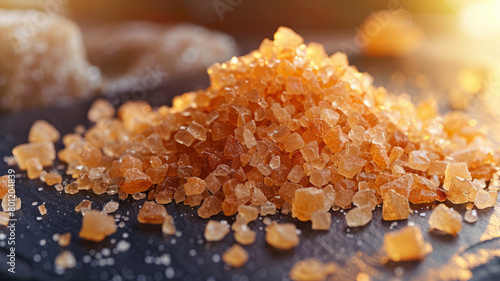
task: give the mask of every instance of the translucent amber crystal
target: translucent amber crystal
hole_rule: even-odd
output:
[[[249,257],[247,252],[244,248],[237,244],[232,245],[230,249],[223,253],[222,258],[225,263],[231,266],[236,268],[241,267],[247,262]]]
[[[152,186],[151,178],[146,174],[140,170],[136,168],[132,168],[125,171],[123,180],[120,184],[120,190],[128,194],[131,194],[148,190]]]
[[[295,191],[294,199],[292,203],[292,216],[302,221],[307,221],[311,219],[311,214],[322,209],[324,204],[325,199],[325,195],[323,190],[315,188],[300,188]]]
[[[326,280],[327,276],[331,274],[336,270],[337,266],[332,263],[325,264],[319,260],[314,258],[297,261],[290,270],[289,275],[290,279],[294,281],[319,281]]]
[[[356,156],[348,155],[344,155],[340,160],[338,166],[338,173],[348,178],[352,178],[356,175],[361,172],[367,161],[363,159]]]
[[[57,255],[55,259],[54,264],[56,268],[65,269],[73,268],[75,267],[77,263],[75,257],[70,251],[66,250]]]
[[[23,144],[16,146],[12,151],[15,160],[17,164],[21,170],[26,170],[28,167],[27,161],[33,158],[38,158],[42,166],[46,167],[52,165],[55,158],[55,151],[54,144],[51,142],[44,141],[46,142],[39,142]]]
[[[45,205],[40,205],[38,208],[41,215],[43,215],[47,214],[47,211]]]
[[[117,228],[113,216],[107,215],[97,211],[92,210],[85,213],[85,217],[84,215],[81,229],[79,233],[79,236],[84,239],[98,242],[103,241],[105,237],[115,233]]]
[[[104,207],[103,206],[103,211],[106,213],[112,213],[119,209],[119,203],[114,201],[109,201],[111,202],[106,203]]]
[[[366,205],[356,208],[354,208],[347,212],[345,216],[347,224],[350,227],[358,227],[363,226],[369,223],[372,219],[372,208]]]
[[[66,232],[66,233],[61,234],[58,241],[59,246],[64,247],[68,246],[70,244],[71,240],[71,234],[70,232]]]
[[[466,163],[461,162],[459,163],[451,163],[446,166],[444,183],[443,184],[444,189],[449,190],[450,188],[451,182],[453,178],[459,177],[463,179],[467,179],[472,180],[472,177],[469,171]]]
[[[392,189],[385,193],[383,200],[383,211],[382,215],[384,220],[389,221],[400,220],[407,219],[410,213],[410,209],[408,200],[394,190]]]
[[[143,205],[141,209],[139,210],[139,214],[137,215],[137,219],[139,223],[148,224],[162,224],[168,214],[164,206],[151,201],[146,201]]]
[[[374,210],[378,203],[378,200],[376,196],[376,192],[373,190],[369,189],[365,189],[357,192],[354,196],[352,200],[353,204],[359,207],[363,206],[367,206],[372,210]]]
[[[200,194],[205,190],[206,186],[206,182],[197,177],[189,177],[187,180],[186,185],[185,183],[184,188],[186,195],[195,195]]]
[[[245,205],[240,205],[238,208],[238,214],[239,214],[243,215],[246,219],[247,222],[249,222],[253,221],[257,219],[259,214],[259,210],[255,206]]]
[[[57,142],[60,138],[60,134],[58,130],[52,125],[46,121],[44,120],[39,120],[35,121],[30,129],[28,137],[28,141],[31,143],[36,142]]]
[[[162,224],[162,233],[166,234],[167,235],[173,235],[176,233],[176,229],[174,221],[172,216],[168,215],[167,215],[164,220]]]
[[[317,211],[311,214],[312,229],[315,230],[329,230],[331,225],[331,215],[329,212]]]
[[[415,150],[409,153],[409,158],[408,163],[409,167],[415,170],[421,171],[425,171],[429,169],[431,161],[430,160],[427,155],[427,152],[422,150]]]
[[[229,224],[225,221],[221,221],[209,220],[207,224],[205,229],[204,236],[207,241],[219,241],[223,239],[229,232],[230,228]]]
[[[198,215],[202,218],[208,218],[217,214],[221,212],[222,210],[222,203],[218,197],[214,196],[209,196],[204,200],[202,204],[198,210]]]
[[[460,214],[456,211],[447,207],[447,206],[443,204],[439,204],[434,210],[431,215],[429,219],[429,223],[431,228],[439,230],[452,235],[457,235],[460,231],[462,227],[462,218]]]
[[[56,173],[47,173],[44,178],[45,181],[47,185],[52,186],[56,184],[60,184],[62,181],[62,176]]]
[[[98,99],[93,102],[87,114],[88,121],[89,120],[93,122],[96,122],[102,119],[106,119],[114,117],[116,111],[113,105],[108,101],[104,99]]]
[[[462,179],[458,177],[454,177],[451,181],[448,193],[448,200],[455,204],[461,204],[469,202],[473,202],[476,196],[477,190],[473,185],[471,180],[467,179]]]
[[[9,189],[9,177],[8,175],[5,175],[0,177],[0,197],[2,198],[8,193]],[[14,181],[12,178],[10,181],[13,183]]]
[[[409,196],[413,181],[413,176],[409,174],[404,176],[403,176],[393,181],[391,181],[381,186],[380,187],[380,193],[383,198],[389,190],[393,190],[405,198],[408,198]]]
[[[27,160],[26,159],[27,172],[28,178],[31,179],[35,179],[39,177],[43,169],[43,167],[39,159],[37,158],[31,158]]]
[[[300,240],[296,232],[296,226],[291,223],[283,223],[281,224],[275,223],[266,227],[266,242],[277,249],[286,250],[296,247],[299,244]]]
[[[404,261],[415,261],[424,259],[426,255],[432,251],[432,246],[424,241],[420,228],[417,226],[408,226],[402,229],[385,234],[384,239],[384,249],[390,259],[397,262]]]
[[[248,228],[248,226],[244,225],[239,230],[235,231],[234,237],[237,242],[243,245],[249,245],[254,243],[256,238],[256,232]]]
[[[494,191],[487,191],[481,190],[479,191],[478,191],[475,197],[474,203],[475,205],[478,209],[482,209],[495,206],[496,202],[497,202],[498,192]]]

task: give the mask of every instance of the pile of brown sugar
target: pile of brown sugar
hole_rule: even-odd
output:
[[[349,65],[345,54],[338,53],[328,56],[321,45],[314,43],[304,44],[301,37],[288,28],[280,27],[274,36],[274,40],[265,39],[257,51],[208,68],[211,84],[209,88],[175,97],[172,107],[162,106],[154,109],[145,102],[129,102],[120,107],[116,118],[114,108],[104,100],[95,101],[87,116],[96,124],[84,132],[70,134],[63,137],[64,148],[57,153],[58,158],[67,164],[67,172],[75,181],[63,187],[60,175],[43,171],[43,167],[51,166],[56,156],[53,142],[59,140],[59,134],[51,125],[43,122],[35,123],[30,133],[30,143],[14,148],[13,153],[19,167],[27,171],[30,178],[38,178],[70,194],[87,190],[124,199],[131,195],[136,200],[148,198],[139,216],[141,223],[164,224],[162,228],[172,234],[173,222],[162,205],[174,201],[198,208],[199,216],[207,219],[221,212],[227,216],[237,215],[232,227],[224,221],[209,221],[205,234],[209,241],[221,240],[232,229],[238,242],[243,245],[252,244],[256,234],[247,224],[258,217],[281,212],[303,221],[312,221],[312,229],[329,229],[331,222],[331,210],[349,209],[345,217],[350,227],[367,225],[377,205],[382,204],[383,219],[389,221],[407,219],[411,213],[410,204],[450,201],[455,204],[470,203],[481,209],[495,205],[499,188],[496,172],[500,160],[498,152],[490,147],[476,121],[459,112],[451,112],[443,116],[439,115],[435,100],[427,100],[415,106],[406,96],[395,96],[372,86],[372,77]],[[273,222],[266,229],[266,242],[279,249],[293,248],[300,243],[294,224],[281,224]],[[447,225],[455,222],[455,227],[442,226],[444,217],[454,218],[455,213],[439,207],[432,227],[456,234],[459,221],[446,219]],[[225,256],[230,264],[242,265],[248,258],[242,247],[234,247]],[[412,228],[402,234],[406,241],[415,241],[416,245],[424,245],[419,229]],[[87,237],[94,235],[101,240],[116,229],[111,226],[105,230],[81,229]],[[105,220],[107,215],[100,213],[88,213],[83,226],[98,226],[94,220]],[[411,259],[421,259],[426,253],[422,248],[415,254],[410,254]]]

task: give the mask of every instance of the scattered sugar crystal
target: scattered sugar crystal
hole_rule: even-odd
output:
[[[315,230],[328,230],[330,229],[331,221],[331,214],[328,212],[316,211],[311,214],[312,229]]]
[[[409,174],[398,178],[393,181],[391,181],[381,186],[380,187],[380,192],[382,196],[383,198],[389,190],[393,190],[405,198],[408,198],[410,193],[411,188],[413,183],[413,176]]]
[[[148,224],[162,224],[167,216],[168,215],[166,210],[164,206],[156,203],[152,201],[146,201],[143,205],[141,209],[139,210],[139,214],[137,215],[137,219],[139,223]]]
[[[222,165],[218,165],[216,169],[214,170],[213,174],[216,176],[225,176],[229,175],[232,171],[232,170],[229,166],[225,164],[220,164]]]
[[[12,197],[9,197],[9,193],[8,193],[3,197],[1,205],[4,212],[5,211],[9,211],[9,213],[12,209],[12,203],[9,203],[12,201]],[[14,210],[19,210],[21,207],[21,200],[19,197],[15,196],[14,205]]]
[[[48,213],[47,212],[45,205],[40,205],[38,208],[39,211],[42,216]]]
[[[96,99],[91,106],[87,114],[88,121],[89,120],[93,122],[96,122],[102,119],[108,119],[113,118],[116,112],[114,106],[108,101],[104,99]]]
[[[345,216],[347,224],[350,227],[358,227],[363,226],[369,223],[372,219],[372,210],[370,206],[365,205],[360,207],[354,208],[347,212]]]
[[[292,203],[292,216],[302,221],[307,221],[311,219],[311,214],[322,209],[324,205],[325,197],[324,191],[320,189],[311,187],[312,188],[300,188],[295,191],[294,199]]]
[[[432,251],[432,246],[424,241],[421,230],[418,226],[408,226],[400,230],[390,232],[384,235],[384,249],[390,259],[395,262],[410,261],[415,261],[424,259],[426,255]]]
[[[94,210],[92,210],[87,212],[83,218],[82,226],[79,235],[81,238],[92,241],[100,242],[106,237],[116,232],[116,225],[113,217]]]
[[[302,148],[305,144],[303,139],[299,134],[295,132],[296,133],[291,134],[289,137],[282,141],[285,147],[285,151],[290,153]]]
[[[58,245],[62,247],[65,247],[69,245],[71,241],[71,233],[69,232],[62,234],[59,237],[58,241]]]
[[[176,233],[176,229],[174,221],[172,216],[168,215],[167,215],[164,220],[162,224],[162,233],[166,234],[167,235],[173,235]]]
[[[9,224],[10,216],[10,212],[0,212],[0,225],[7,226]]]
[[[238,213],[244,216],[245,217],[247,222],[249,222],[253,221],[257,219],[259,214],[259,210],[257,207],[249,205],[240,205],[238,208]]]
[[[207,241],[220,241],[229,233],[230,229],[230,228],[229,224],[225,221],[219,221],[209,220],[207,224],[205,229],[204,236]]]
[[[284,223],[280,224],[274,223],[266,227],[266,242],[277,249],[286,250],[296,247],[299,244],[300,240],[296,232],[296,226],[291,223]]]
[[[315,258],[310,258],[303,260],[297,261],[290,270],[289,275],[290,279],[294,281],[305,281],[322,280],[326,280],[327,276],[335,272],[337,268],[336,264],[331,263],[325,264],[319,260]]]
[[[230,249],[223,253],[222,256],[222,260],[227,264],[231,266],[236,268],[241,267],[247,262],[249,257],[247,252],[244,248],[237,244],[232,245]]]
[[[475,210],[468,210],[465,212],[464,219],[465,221],[469,223],[474,223],[478,220],[477,211]]]
[[[382,213],[383,219],[387,221],[400,220],[407,219],[410,213],[410,209],[408,200],[394,190],[391,189],[384,194],[383,201],[383,208]]]
[[[76,265],[76,260],[74,256],[70,251],[66,250],[62,252],[55,258],[55,266],[56,268],[65,269],[74,268]]]
[[[431,228],[439,230],[452,235],[457,235],[460,231],[462,227],[462,218],[460,214],[456,211],[447,207],[447,206],[443,204],[439,204],[434,210],[431,215],[429,219],[429,223]]]
[[[78,213],[82,211],[82,209],[86,209],[91,210],[91,201],[90,201],[86,199],[82,200],[75,208],[75,211]]]
[[[495,206],[496,202],[497,202],[498,192],[494,191],[487,191],[481,190],[479,191],[478,191],[475,197],[474,203],[477,208],[479,209],[483,209]]]
[[[104,212],[109,214],[115,212],[119,207],[119,203],[114,201],[109,201],[111,202],[106,203],[103,209]]]
[[[234,233],[234,237],[237,242],[243,245],[249,245],[254,243],[256,238],[256,232],[252,230],[245,225],[239,230],[238,230]]]
[[[52,186],[56,184],[61,184],[62,182],[62,176],[56,173],[49,173],[45,175],[45,181],[47,185]]]
[[[467,179],[472,180],[472,177],[469,171],[466,163],[461,162],[459,163],[453,163],[447,164],[445,172],[445,177],[444,181],[443,186],[445,190],[449,190],[451,185],[451,182],[453,178],[459,177],[463,179]]]

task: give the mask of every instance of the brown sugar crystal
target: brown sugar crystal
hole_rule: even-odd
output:
[[[62,183],[62,176],[56,173],[49,173],[45,175],[45,181],[47,185],[52,186],[56,184],[58,184]]]
[[[156,203],[152,201],[146,201],[143,205],[141,209],[139,210],[139,214],[137,215],[137,219],[139,223],[148,224],[162,224],[164,221],[166,216],[168,215],[166,210],[164,206]]]
[[[105,237],[115,233],[117,229],[113,216],[107,215],[95,210],[92,210],[87,212],[83,218],[82,227],[79,233],[79,236],[84,239],[98,242],[103,240]]]
[[[247,262],[249,257],[247,252],[244,248],[237,244],[232,245],[230,249],[223,253],[222,258],[223,261],[227,264],[231,266],[236,268],[241,267]]]
[[[494,191],[487,191],[482,190],[478,191],[475,197],[474,202],[475,206],[479,209],[484,209],[486,208],[495,206],[496,202],[497,202],[498,192]]]
[[[457,177],[459,177],[462,179],[467,179],[472,180],[472,178],[471,174],[468,169],[467,164],[463,162],[458,162],[460,163],[451,163],[446,166],[444,183],[443,184],[444,189],[449,190],[451,185],[452,180]]]
[[[284,223],[280,224],[274,223],[266,227],[266,242],[277,249],[286,250],[290,249],[297,246],[299,244],[300,240],[296,232],[296,226],[291,223]]]
[[[28,137],[28,141],[31,143],[36,142],[57,142],[60,138],[60,134],[58,130],[52,125],[46,121],[44,120],[39,120],[35,121],[30,129]]]
[[[58,241],[58,245],[62,247],[65,247],[69,245],[71,241],[71,233],[69,232],[62,234],[59,237]]]
[[[452,235],[457,235],[460,231],[462,227],[462,216],[456,211],[447,207],[447,206],[443,204],[439,204],[434,210],[431,215],[429,219],[429,223],[431,228],[439,230]]]
[[[106,203],[104,207],[103,206],[103,211],[106,213],[112,213],[119,209],[119,203],[114,201],[109,201],[111,202]]]
[[[372,219],[372,211],[371,207],[367,206],[363,206],[349,210],[345,216],[347,224],[350,227],[358,227],[363,226],[369,223]]]
[[[43,215],[47,214],[47,211],[45,205],[40,205],[38,208],[41,215]]]
[[[146,191],[152,185],[151,178],[146,174],[140,170],[136,168],[132,168],[126,170],[124,174],[124,180],[120,184],[120,190],[128,194],[132,194],[134,193]]]
[[[385,195],[383,199],[383,206],[382,215],[384,220],[389,221],[400,220],[407,219],[410,213],[410,209],[408,200],[394,190],[390,189]]]
[[[43,167],[50,166],[52,165],[55,158],[55,151],[54,144],[51,142],[44,141],[46,142],[38,142],[23,144],[16,146],[12,151],[15,160],[17,164],[21,170],[25,170],[29,167],[27,161],[32,158],[38,158],[40,162]]]
[[[345,53],[326,54],[323,47],[317,43],[304,44],[303,38],[286,27],[280,27],[272,40],[265,39],[258,49],[244,56],[213,65],[208,69],[210,87],[173,97],[172,106],[152,107],[142,100],[124,103],[117,111],[105,100],[96,100],[87,115],[93,126],[81,129],[63,137],[64,148],[58,154],[58,159],[67,164],[65,174],[76,180],[63,187],[68,195],[84,189],[103,196],[116,195],[123,201],[131,195],[136,200],[147,199],[139,213],[138,222],[161,224],[163,233],[174,234],[175,227],[163,204],[173,203],[197,207],[200,218],[209,218],[222,212],[226,216],[237,215],[232,227],[235,232],[235,239],[242,244],[253,243],[255,233],[247,225],[259,216],[272,215],[280,211],[303,221],[311,220],[313,229],[327,230],[331,223],[330,210],[350,209],[345,220],[353,227],[369,223],[373,208],[382,203],[383,220],[406,220],[411,212],[409,203],[418,204],[449,200],[454,204],[473,202],[478,209],[494,206],[497,198],[495,183],[486,188],[486,182],[494,182],[499,155],[482,134],[475,121],[463,113],[452,112],[440,117],[435,100],[428,100],[416,106],[404,96],[396,96],[372,85],[373,77],[349,65]],[[29,143],[16,146],[12,151],[15,161],[21,170],[27,170],[29,179],[37,177],[61,190],[60,176],[43,171],[43,167],[52,166],[56,156],[54,146],[57,131],[41,121],[33,125]],[[81,237],[101,240],[115,230],[101,221],[113,218],[104,214],[96,215],[87,202],[76,208],[85,217]],[[268,217],[266,239],[270,245],[279,249],[291,249],[300,242],[294,224],[275,224]],[[228,223],[208,221],[205,238],[213,242],[224,238],[230,230]],[[440,219],[431,223],[432,227],[451,223],[454,227],[448,232],[456,232],[456,215],[445,213],[439,205],[432,215],[452,218],[445,222]],[[103,211],[110,212],[115,206],[106,206]],[[422,257],[420,252],[409,256]],[[7,189],[1,180],[2,189]]]
[[[302,188],[296,190],[294,198],[292,205],[292,216],[297,218],[302,221],[310,220],[312,213],[316,211],[321,210],[324,205],[325,197],[323,190],[315,188]]]
[[[291,269],[289,273],[290,279],[294,281],[319,281],[326,280],[327,276],[335,272],[337,266],[333,263],[329,263],[325,264],[319,260],[315,258],[311,258],[309,259],[301,260],[295,263]]]
[[[167,235],[173,235],[176,233],[176,229],[174,221],[172,216],[168,215],[167,215],[162,225],[162,232]]]
[[[229,224],[225,221],[221,221],[209,220],[207,224],[205,229],[204,236],[207,241],[219,241],[223,239],[229,232],[230,228]]]
[[[390,260],[398,262],[403,261],[411,261],[422,260],[428,253],[432,251],[432,246],[424,241],[421,230],[418,226],[408,226],[400,230],[387,233],[384,237],[384,248]]]
[[[56,268],[66,269],[73,268],[76,266],[76,260],[74,256],[70,251],[66,250],[56,256],[54,263]]]

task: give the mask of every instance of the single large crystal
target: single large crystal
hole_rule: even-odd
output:
[[[422,260],[428,253],[432,251],[432,246],[424,241],[420,228],[417,226],[408,226],[400,230],[387,233],[384,237],[384,249],[390,259],[397,262],[402,261],[411,261]]]
[[[460,214],[456,211],[447,207],[447,206],[443,204],[439,204],[434,210],[431,215],[429,219],[429,223],[431,228],[439,230],[452,235],[457,235],[460,231],[462,227],[462,218]]]

